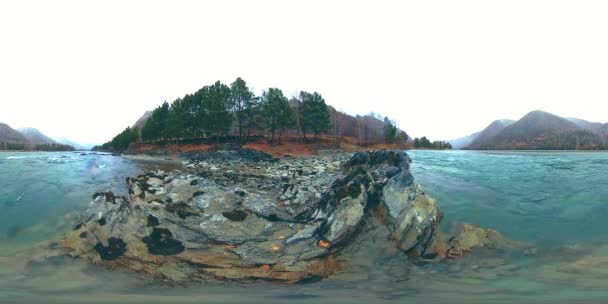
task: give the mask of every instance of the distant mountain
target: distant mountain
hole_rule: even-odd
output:
[[[0,150],[39,151],[69,151],[74,150],[73,145],[66,143],[60,143],[50,138],[34,128],[23,128],[16,130],[5,124],[0,123]]]
[[[532,111],[518,121],[505,126],[502,124],[494,122],[467,148],[470,149],[493,150],[512,150],[516,149],[529,150],[564,150],[587,149],[606,149],[606,138],[600,134],[600,130],[597,126],[582,120],[576,120],[576,123],[570,120],[542,111]]]
[[[24,144],[26,143],[26,139],[22,134],[17,131],[13,129],[8,125],[3,123],[0,123],[0,143],[15,144]]]
[[[151,111],[146,111],[134,124],[132,127],[133,128],[138,128],[141,132],[141,130],[145,125],[149,118],[151,117],[152,113]]]
[[[95,144],[89,144],[76,142],[72,140],[65,138],[55,138],[54,140],[58,143],[60,144],[67,145],[71,146],[78,150],[87,150],[91,149],[94,145]]]
[[[478,134],[478,136],[466,147],[473,149],[485,149],[486,143],[489,141],[501,132],[507,127],[511,125],[515,122],[514,120],[504,119],[494,121]]]
[[[483,131],[481,131],[462,137],[455,139],[447,140],[447,142],[451,144],[453,149],[462,149],[470,145],[479,135]]]
[[[608,123],[606,123],[598,130],[598,134],[599,132],[600,134],[605,136],[608,137]]]
[[[42,133],[38,130],[34,128],[21,128],[17,130],[26,138],[26,139],[28,143],[32,146],[47,144],[52,144],[56,143],[55,141]]]
[[[597,122],[590,122],[586,120],[575,118],[565,118],[568,120],[572,122],[578,126],[584,129],[586,129],[590,131],[597,132],[601,130],[603,128],[604,124]]]

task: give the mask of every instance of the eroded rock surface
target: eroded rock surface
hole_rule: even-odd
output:
[[[228,162],[217,158],[200,158],[187,164],[185,172],[151,172],[126,180],[129,190],[129,197],[118,197],[111,193],[98,193],[71,232],[61,242],[71,256],[86,258],[95,263],[147,273],[168,280],[194,280],[210,277],[243,281],[264,280],[290,283],[325,277],[348,265],[341,265],[334,259],[335,255],[355,241],[359,232],[372,222],[382,223],[390,232],[389,244],[404,253],[404,263],[408,262],[406,257],[433,260],[442,259],[454,246],[467,247],[491,245],[495,235],[480,232],[478,241],[463,237],[450,240],[451,248],[439,237],[438,226],[441,216],[435,201],[424,193],[409,171],[410,160],[406,153],[391,150],[284,160],[279,161],[254,153]],[[365,221],[372,216],[379,217],[381,221]]]

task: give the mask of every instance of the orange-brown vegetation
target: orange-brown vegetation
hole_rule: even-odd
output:
[[[243,148],[247,148],[262,151],[277,157],[293,156],[293,157],[317,155],[323,150],[339,150],[349,152],[383,149],[403,149],[410,148],[406,145],[401,144],[387,144],[359,145],[359,139],[351,137],[343,137],[338,140],[332,136],[326,135],[321,135],[317,138],[308,137],[305,141],[301,141],[297,136],[286,136],[282,138],[282,144],[270,143],[268,139],[261,138],[242,144]],[[154,152],[165,152],[171,155],[187,152],[206,152],[215,145],[206,143],[194,144],[186,144],[172,143],[168,144],[152,143],[137,143],[131,145],[128,152],[135,154],[144,154]]]

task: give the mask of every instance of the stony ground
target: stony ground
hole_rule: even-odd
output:
[[[437,204],[415,181],[409,170],[410,160],[405,152],[385,151],[365,152],[298,158],[275,159],[264,153],[247,149],[228,149],[190,155],[184,170],[168,172],[158,171],[148,172],[135,178],[126,178],[129,197],[118,197],[109,192],[95,194],[88,210],[83,213],[73,229],[60,243],[70,256],[86,258],[94,263],[131,270],[175,282],[203,280],[211,278],[243,281],[262,280],[290,283],[321,279],[347,268],[361,246],[362,233],[379,227],[384,231],[381,251],[389,248],[402,253],[403,263],[436,262],[460,256],[476,247],[488,247],[507,250],[524,248],[522,244],[506,240],[497,232],[465,224],[449,237],[441,234],[438,228],[441,217]]]

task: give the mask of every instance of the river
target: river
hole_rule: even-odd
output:
[[[44,259],[44,250],[37,251],[37,244],[55,240],[72,227],[72,218],[88,205],[94,192],[110,190],[118,194],[125,193],[124,179],[156,165],[108,155],[89,152],[49,153],[0,153],[0,303],[28,303],[39,301],[48,303],[338,303],[608,303],[608,160],[608,153],[550,152],[411,151],[412,171],[417,181],[437,200],[444,215],[443,227],[447,228],[453,222],[468,222],[495,229],[512,239],[528,242],[539,250],[535,255],[509,256],[466,256],[459,260],[430,265],[404,266],[408,263],[399,256],[366,255],[375,242],[384,241],[370,237],[362,246],[362,259],[370,259],[369,267],[351,269],[321,282],[291,286],[262,283],[243,284],[223,283],[198,284],[193,286],[169,286],[128,273],[103,269],[80,260],[65,257]]]

